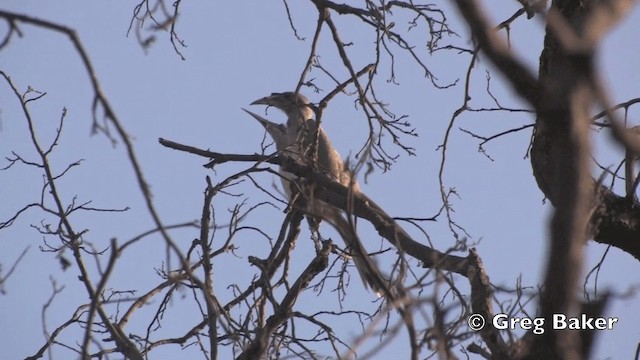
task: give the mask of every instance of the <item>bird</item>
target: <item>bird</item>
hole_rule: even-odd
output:
[[[360,189],[351,172],[344,163],[340,155],[333,146],[326,132],[316,123],[314,107],[307,98],[301,94],[292,92],[275,93],[252,102],[251,105],[263,105],[272,106],[284,112],[287,117],[286,124],[276,124],[250,111],[242,109],[260,123],[274,140],[277,150],[280,155],[288,156],[303,165],[308,165],[327,176],[332,180],[350,188],[354,192],[359,192]],[[369,256],[359,239],[353,227],[342,214],[342,210],[313,197],[313,191],[305,187],[301,187],[306,201],[306,206],[303,210],[311,228],[319,236],[318,229],[320,220],[324,220],[336,229],[345,242],[347,247],[353,255],[353,260],[365,288],[371,288],[378,296],[382,296],[385,283],[374,261]],[[296,176],[280,169],[286,195],[291,202],[292,193],[291,188],[292,184],[298,185]],[[312,150],[317,148],[317,155]]]
[[[269,96],[256,100],[250,105],[263,105],[272,106],[284,112],[287,117],[287,122],[284,126],[288,145],[286,151],[298,162],[314,166],[321,172],[328,176],[333,180],[345,186],[351,186],[355,187],[354,191],[360,191],[357,182],[351,184],[352,174],[343,162],[340,154],[336,151],[323,128],[319,127],[316,135],[315,112],[312,105],[304,95],[291,92],[282,93],[273,93]],[[312,161],[314,156],[311,152],[317,136],[317,161]],[[276,126],[280,124],[273,124],[268,126]],[[272,137],[272,132],[268,131]]]
[[[632,150],[628,146],[626,147],[624,163],[625,161],[625,182],[626,198],[632,201],[636,199],[635,191],[637,190],[639,180],[635,168],[635,164],[640,158],[638,154],[634,154]],[[627,132],[638,139],[640,138],[640,126],[635,126],[628,129],[627,128]]]

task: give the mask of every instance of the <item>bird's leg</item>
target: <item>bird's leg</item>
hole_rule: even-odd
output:
[[[315,244],[316,251],[322,251],[322,243],[324,240],[320,234],[319,230],[319,226],[321,219],[309,212],[309,211],[313,209],[313,204],[314,200],[312,197],[313,189],[313,185],[309,183],[304,179],[299,178],[288,183],[290,197],[291,199],[287,207],[287,211],[290,211],[292,207],[302,212],[307,220],[311,234],[311,238]]]
[[[319,229],[320,221],[321,220],[313,216],[307,214],[305,216],[307,220],[311,233],[311,237],[314,242],[316,248],[316,252],[318,252],[322,249],[322,245],[323,241],[328,240],[321,237]]]
[[[315,188],[313,184],[301,178],[300,182],[302,188],[304,192],[304,198],[305,202],[304,204],[305,214],[311,233],[311,237],[314,242],[317,252],[321,251],[323,241],[327,240],[322,237],[319,230],[320,226],[321,218],[313,215],[312,210],[317,206],[316,202],[319,201],[314,198],[314,190]]]
[[[292,192],[291,198],[284,211],[284,213],[289,213],[298,199],[300,194],[298,192],[294,192],[293,194]]]

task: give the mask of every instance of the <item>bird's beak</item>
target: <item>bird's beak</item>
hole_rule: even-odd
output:
[[[250,105],[265,105],[272,106],[273,104],[273,95],[270,95],[256,100],[251,103]]]

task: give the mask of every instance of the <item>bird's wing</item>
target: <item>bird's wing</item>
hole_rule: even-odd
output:
[[[335,149],[329,139],[325,131],[321,127],[318,132],[317,141],[318,139],[317,150],[317,159],[315,159],[319,170],[332,178],[332,180],[341,183],[341,176],[344,166],[341,156]],[[312,148],[311,145],[315,142],[316,138],[314,131],[308,131],[305,141],[305,157],[314,156],[308,151]],[[315,124],[310,124],[311,130],[313,130]]]
[[[318,163],[322,169],[323,168],[326,173],[331,175],[332,179],[346,187],[353,186],[354,191],[359,191],[359,186],[355,180],[353,184],[351,182],[352,174],[351,172],[344,163],[340,154],[333,146],[326,133],[321,127],[318,134]]]

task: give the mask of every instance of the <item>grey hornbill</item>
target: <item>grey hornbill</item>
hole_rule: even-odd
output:
[[[263,105],[272,106],[284,112],[287,117],[286,125],[277,124],[247,110],[243,110],[259,121],[274,140],[279,155],[287,156],[304,165],[310,165],[314,169],[326,175],[333,180],[347,187],[351,187],[352,191],[359,192],[359,188],[356,182],[351,180],[352,174],[343,162],[341,157],[331,143],[326,133],[322,128],[317,126],[314,109],[308,99],[302,95],[291,92],[275,93],[255,101],[250,105]],[[386,285],[374,262],[369,256],[360,242],[354,229],[344,217],[341,210],[313,197],[313,190],[301,185],[294,175],[280,169],[285,192],[290,201],[292,196],[291,186],[299,186],[301,196],[305,197],[306,206],[303,210],[311,228],[318,235],[319,220],[325,220],[336,229],[345,242],[347,247],[353,255],[353,260],[366,288],[370,286],[379,296],[383,294],[382,287]]]

